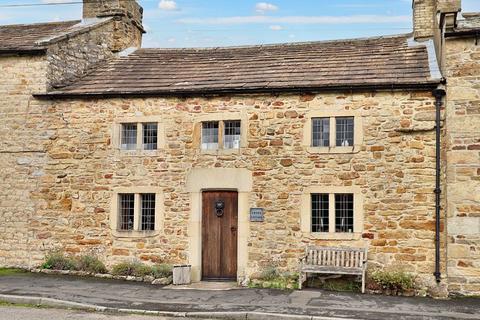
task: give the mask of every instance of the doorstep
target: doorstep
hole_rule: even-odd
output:
[[[163,289],[179,289],[200,290],[219,291],[241,289],[236,282],[214,281],[201,281],[199,282],[194,282],[190,284],[186,285],[169,285],[162,288]]]

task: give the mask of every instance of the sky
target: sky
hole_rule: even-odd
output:
[[[411,32],[412,27],[411,14],[411,0],[270,0],[264,1],[240,0],[138,0],[144,9],[144,26],[147,32],[144,36],[143,47],[206,47],[312,41],[353,38],[404,33]],[[81,19],[81,0],[0,0],[0,24],[12,24]],[[480,0],[462,0],[463,12],[480,12]]]

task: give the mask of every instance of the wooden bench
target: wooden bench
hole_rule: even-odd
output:
[[[300,259],[299,282],[299,289],[301,289],[304,281],[306,281],[308,273],[333,274],[362,275],[362,294],[365,290],[365,274],[367,266],[367,258],[368,248],[346,248],[307,246],[305,256]]]

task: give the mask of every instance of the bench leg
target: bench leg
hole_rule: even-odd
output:
[[[365,293],[365,270],[363,270],[362,275],[362,294]]]
[[[299,275],[299,290],[303,289],[302,288],[302,281],[303,275],[302,277],[302,272],[300,272]]]

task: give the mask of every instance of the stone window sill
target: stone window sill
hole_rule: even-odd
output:
[[[112,235],[117,238],[150,238],[159,235],[159,231],[158,230],[148,231],[144,231],[134,230],[130,231],[112,230]]]
[[[208,150],[200,149],[200,154],[213,155],[225,155],[236,154],[240,154],[240,148],[235,148],[237,149],[214,149]]]
[[[117,153],[122,156],[129,156],[133,157],[137,156],[154,156],[159,155],[162,151],[162,149],[150,150],[130,150],[116,149]]]
[[[310,232],[310,237],[314,239],[331,240],[357,240],[361,239],[362,233],[355,232],[353,233],[340,233],[320,232],[312,232],[311,234]]]
[[[350,154],[357,153],[361,150],[359,146],[349,147],[312,147],[311,146],[307,147],[307,153],[326,154]]]

